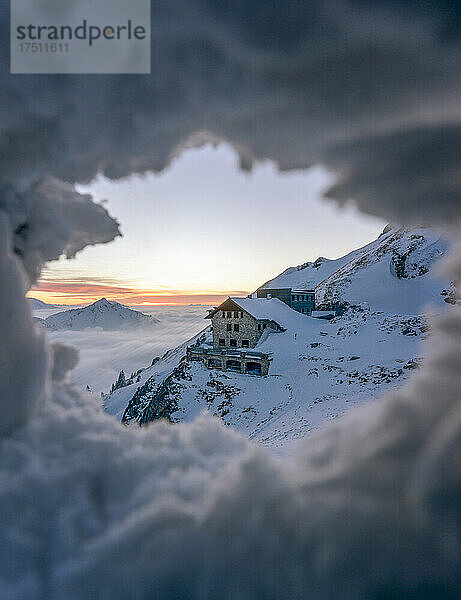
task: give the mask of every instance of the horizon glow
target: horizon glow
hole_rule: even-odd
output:
[[[76,305],[88,304],[102,297],[129,305],[196,304],[218,304],[229,295],[246,295],[291,266],[314,260],[319,256],[336,258],[375,239],[386,224],[382,220],[362,214],[352,204],[341,209],[321,197],[332,181],[332,176],[319,166],[306,170],[279,172],[274,164],[268,161],[256,164],[249,174],[238,169],[238,157],[228,145],[209,146],[185,151],[161,174],[150,174],[114,181],[99,177],[89,185],[79,186],[79,191],[92,194],[96,202],[104,202],[110,213],[120,222],[123,236],[106,245],[89,247],[70,260],[64,259],[51,263],[28,295],[48,303]]]

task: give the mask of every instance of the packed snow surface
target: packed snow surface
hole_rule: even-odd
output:
[[[170,394],[179,408],[172,416],[174,421],[193,421],[204,409],[220,417],[226,424],[244,432],[250,438],[269,446],[280,447],[304,436],[324,423],[341,415],[349,408],[381,396],[387,388],[400,386],[415,368],[419,367],[425,352],[422,342],[427,334],[426,318],[419,316],[370,312],[368,308],[357,307],[330,322],[296,314],[286,331],[265,335],[255,350],[269,354],[271,358],[269,375],[265,377],[208,369],[200,362],[184,363],[172,382]],[[152,367],[145,370],[135,384],[115,391],[105,401],[105,410],[121,419],[125,409],[138,388],[149,380],[151,389],[156,389],[177,368],[184,356],[186,345],[196,342],[195,338],[170,353]],[[202,344],[211,344],[211,333],[208,329]],[[140,414],[145,405],[139,407]]]

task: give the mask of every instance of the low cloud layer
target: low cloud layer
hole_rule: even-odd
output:
[[[460,47],[459,25],[461,10],[457,3],[348,1],[263,3],[249,0],[210,3],[155,2],[153,6],[153,65],[151,77],[13,77],[8,74],[6,5],[2,4],[0,145],[1,277],[0,401],[2,437],[0,507],[6,525],[2,528],[1,589],[6,598],[178,598],[237,599],[303,597],[310,593],[318,598],[456,598],[460,589],[461,485],[460,449],[461,320],[456,313],[436,323],[430,359],[408,387],[306,439],[298,459],[283,464],[209,418],[174,428],[161,423],[144,430],[122,428],[65,381],[65,371],[74,361],[64,348],[55,348],[55,368],[46,369],[50,354],[41,335],[35,333],[24,297],[27,276],[36,278],[43,262],[64,253],[70,256],[88,243],[105,242],[117,235],[117,226],[102,209],[48,177],[53,176],[71,183],[88,180],[101,170],[110,178],[163,168],[182,145],[212,138],[229,140],[240,153],[243,168],[257,158],[270,157],[285,169],[323,162],[338,175],[332,193],[342,201],[354,194],[363,209],[397,220],[451,222],[460,218],[457,188],[460,173],[453,156],[459,137]],[[451,273],[459,276],[461,255],[452,258]]]
[[[47,339],[51,342],[69,344],[79,350],[80,360],[70,374],[70,380],[84,388],[88,385],[93,393],[108,392],[122,368],[127,377],[133,372],[150,365],[154,357],[160,357],[168,350],[176,347],[206,327],[208,323],[204,318],[207,311],[205,306],[199,307],[169,307],[154,309],[141,309],[147,314],[152,315],[160,321],[151,326],[122,331],[103,331],[97,328],[83,331],[60,331],[47,333]]]

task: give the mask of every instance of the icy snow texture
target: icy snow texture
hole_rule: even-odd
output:
[[[44,344],[43,334],[34,328],[30,311],[24,296],[26,289],[26,278],[23,273],[19,260],[10,254],[7,220],[4,214],[0,210],[0,296],[1,300],[0,321],[0,404],[1,411],[0,428],[1,434],[8,433],[25,423],[31,416],[42,399],[42,392],[46,377],[47,357]]]
[[[40,182],[31,186],[25,192],[15,191],[7,186],[1,188],[0,207],[8,215],[14,251],[22,260],[26,273],[33,282],[38,276],[42,265],[45,261],[56,259],[62,254],[71,259],[80,250],[89,245],[112,241],[119,233],[118,225],[108,214],[103,206],[93,203],[90,195],[77,193],[72,186],[48,177]]]
[[[74,369],[78,363],[79,357],[78,350],[71,346],[60,342],[55,342],[50,345],[53,355],[52,363],[53,365],[51,374],[53,381],[62,381],[68,372]]]
[[[163,168],[182,145],[227,138],[238,150],[245,168],[256,158],[273,158],[284,169],[321,162],[334,169],[338,179],[331,193],[341,202],[353,196],[362,208],[393,220],[447,222],[460,216],[460,138],[459,3],[346,1],[270,2],[235,0],[214,3],[161,1],[153,3],[152,77],[9,76],[7,3],[1,3],[0,149],[1,163],[1,250],[0,427],[1,595],[6,598],[201,598],[225,600],[313,596],[317,598],[456,597],[460,588],[461,414],[459,403],[461,376],[461,320],[457,315],[439,319],[430,360],[409,386],[372,408],[358,411],[307,440],[298,460],[283,464],[207,418],[187,426],[124,430],[64,381],[51,383],[43,337],[34,330],[25,300],[26,274],[36,278],[42,264],[64,252],[70,256],[87,244],[111,240],[119,229],[103,210],[48,177],[74,182],[88,180],[101,170],[110,178]],[[461,273],[461,255],[453,259],[451,273]]]

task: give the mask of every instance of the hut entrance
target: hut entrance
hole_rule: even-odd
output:
[[[208,362],[208,368],[222,368],[222,361],[219,359],[215,359],[211,358]]]
[[[227,370],[232,371],[241,372],[241,362],[236,360],[227,360],[226,365]]]
[[[256,362],[247,362],[246,367],[246,373],[258,375],[261,375],[262,371],[261,364]]]

